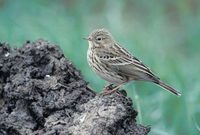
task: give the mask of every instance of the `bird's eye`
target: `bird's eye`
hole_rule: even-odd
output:
[[[100,41],[103,39],[100,37],[98,37],[97,40]]]

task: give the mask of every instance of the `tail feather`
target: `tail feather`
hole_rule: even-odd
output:
[[[182,94],[170,86],[161,81],[159,81],[155,83],[159,85],[168,91],[178,96],[182,96],[180,95]]]

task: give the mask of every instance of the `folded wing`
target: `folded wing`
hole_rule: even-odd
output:
[[[151,70],[144,65],[141,61],[134,57],[127,51],[124,49],[120,48],[120,52],[119,49],[114,49],[117,51],[109,52],[104,51],[104,53],[100,53],[98,54],[97,55],[101,61],[114,70],[120,74],[124,75],[128,77],[133,80],[140,80],[156,82],[160,79],[154,75]]]

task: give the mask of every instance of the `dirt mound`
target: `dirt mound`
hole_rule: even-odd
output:
[[[78,70],[74,67],[70,61],[65,58],[58,46],[43,40],[38,40],[34,42],[27,42],[22,48],[11,50],[7,44],[3,43],[0,44],[0,135],[24,135],[28,134],[45,135],[117,135],[143,135],[148,133],[151,129],[137,124],[135,119],[137,112],[132,107],[132,101],[123,96],[121,96],[114,94],[103,96],[99,96],[89,89],[86,82]]]

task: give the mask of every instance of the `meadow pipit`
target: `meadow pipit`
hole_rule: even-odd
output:
[[[87,39],[89,43],[89,47],[87,53],[87,59],[90,66],[99,76],[107,81],[112,84],[116,85],[115,89],[109,90],[113,92],[117,90],[124,84],[134,80],[139,81],[145,81],[152,82],[161,86],[162,87],[180,97],[181,93],[177,91],[173,88],[163,82],[146,66],[139,60],[128,52],[128,51],[119,45],[108,31],[104,29],[96,29],[98,30],[94,30],[86,39]]]

